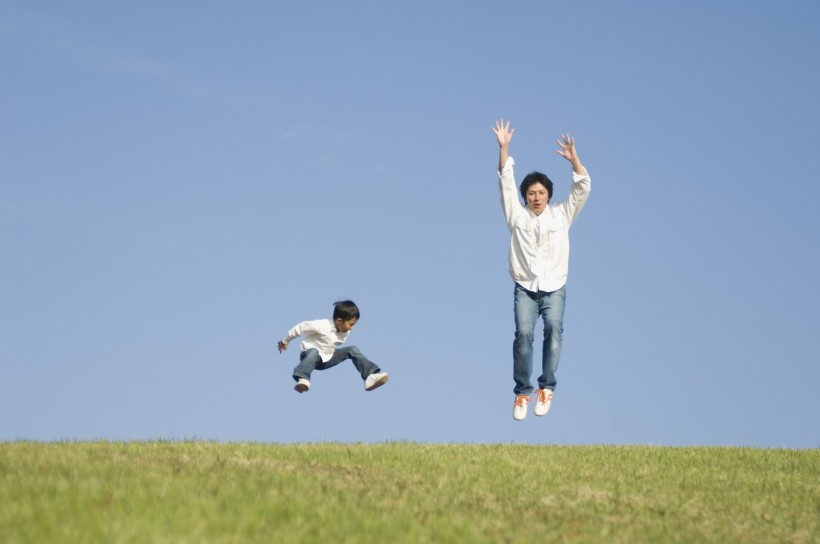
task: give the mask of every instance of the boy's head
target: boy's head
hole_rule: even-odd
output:
[[[334,305],[333,319],[337,329],[341,332],[347,332],[352,329],[360,317],[360,311],[354,302],[350,300],[336,301]]]
[[[553,183],[545,174],[535,171],[533,171],[526,176],[520,185],[520,193],[525,202],[529,205],[533,195],[532,194],[528,200],[528,194],[540,189],[542,189],[535,184],[540,184],[546,191],[547,204],[553,195]]]

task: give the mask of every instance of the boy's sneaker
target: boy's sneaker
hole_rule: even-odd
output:
[[[527,409],[530,399],[528,395],[517,395],[514,405],[513,414],[514,419],[518,421],[524,420],[527,414]]]
[[[308,391],[310,387],[310,383],[309,380],[303,378],[299,378],[294,388],[298,393],[302,393]]]
[[[365,390],[370,391],[379,387],[383,385],[388,381],[389,377],[387,373],[373,373],[366,378],[365,383]]]
[[[540,389],[536,390],[537,397],[534,412],[536,416],[542,416],[546,415],[550,408],[553,395],[553,391],[548,389]]]

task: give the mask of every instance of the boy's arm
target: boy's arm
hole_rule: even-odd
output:
[[[288,331],[284,337],[278,342],[278,348],[280,353],[286,350],[290,341],[302,335],[306,326],[307,326],[308,322],[301,322],[296,325]]]

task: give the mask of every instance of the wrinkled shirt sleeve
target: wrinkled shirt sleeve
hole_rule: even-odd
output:
[[[514,223],[516,213],[521,207],[515,184],[514,173],[514,159],[509,155],[502,170],[498,173],[501,202],[508,228],[512,230]]]
[[[562,206],[570,224],[577,218],[588,198],[591,190],[591,181],[588,174],[578,174],[573,171],[572,176],[572,182],[569,195],[566,201],[562,202]]]
[[[295,338],[308,334],[316,332],[318,321],[303,321],[291,328],[282,339],[282,342],[288,344]]]

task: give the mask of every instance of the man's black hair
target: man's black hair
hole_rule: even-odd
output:
[[[530,186],[536,183],[542,184],[548,190],[548,200],[551,200],[553,192],[553,183],[545,174],[535,171],[533,171],[525,177],[520,185],[520,193],[526,204],[526,194]]]
[[[341,319],[346,322],[354,319],[358,320],[360,317],[360,313],[359,309],[353,301],[349,300],[345,300],[341,301],[334,302],[334,308],[333,317],[334,321],[337,319]]]

